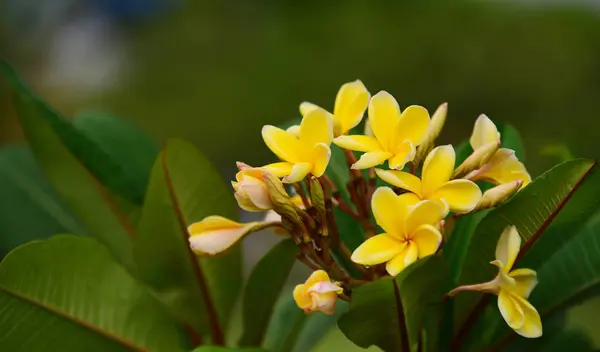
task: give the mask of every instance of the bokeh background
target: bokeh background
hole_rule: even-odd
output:
[[[280,123],[299,116],[298,104],[305,99],[331,109],[338,87],[345,82],[360,78],[372,93],[385,89],[396,97],[401,105],[420,104],[433,111],[440,103],[449,102],[449,117],[440,142],[458,142],[468,137],[476,117],[483,112],[496,121],[506,121],[516,126],[524,137],[527,151],[526,164],[534,177],[564,158],[572,156],[600,158],[600,122],[597,117],[600,104],[600,1],[426,1],[376,1],[350,0],[343,2],[304,1],[184,0],[0,0],[0,58],[8,59],[44,99],[62,113],[73,118],[83,112],[98,111],[131,120],[160,141],[176,136],[189,140],[210,157],[228,179],[234,174],[237,159],[257,166],[274,160],[260,138],[261,125]],[[5,82],[0,82],[0,143],[5,144],[23,139]],[[572,326],[583,328],[600,348],[600,325],[594,317],[600,313],[600,300],[577,307],[568,315]],[[274,239],[268,233],[246,244],[248,263],[252,263]],[[335,335],[322,350],[343,346],[343,338]]]

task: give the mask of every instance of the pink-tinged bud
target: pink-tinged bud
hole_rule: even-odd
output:
[[[494,207],[502,203],[519,190],[523,184],[523,180],[518,180],[499,185],[486,191],[477,205],[474,211],[476,211],[489,208]]]
[[[498,140],[486,144],[475,150],[454,172],[452,178],[458,178],[470,173],[471,172],[480,168],[490,161],[494,156],[499,149],[500,145],[500,141]]]
[[[273,205],[269,196],[267,187],[264,181],[262,169],[248,167],[244,164],[238,162],[238,167],[240,170],[236,175],[236,181],[232,181],[232,185],[234,189],[235,193],[234,195],[240,207],[245,210],[254,212],[265,211],[272,209]]]
[[[317,270],[312,274],[304,284],[297,285],[294,290],[293,295],[296,304],[308,314],[310,313],[319,311],[327,315],[332,315],[335,311],[335,307],[338,295],[343,293],[343,288],[337,283],[333,283],[326,272],[322,270]]]

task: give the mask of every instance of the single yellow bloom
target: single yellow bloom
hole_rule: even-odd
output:
[[[265,185],[263,174],[264,171],[259,168],[245,168],[236,173],[236,181],[232,181],[232,185],[235,191],[234,195],[240,207],[245,210],[253,212],[264,211],[272,209],[273,205],[269,196],[266,184]]]
[[[451,296],[461,291],[477,291],[495,294],[498,298],[498,307],[507,324],[520,335],[529,338],[536,338],[541,336],[543,332],[540,316],[536,309],[527,300],[532,291],[538,283],[536,272],[530,269],[517,269],[511,271],[520,249],[521,238],[515,226],[509,226],[503,232],[498,242],[495,255],[497,259],[490,263],[498,266],[499,272],[494,280],[482,284],[459,287],[449,293]]]
[[[317,270],[311,274],[311,275],[304,284],[297,285],[293,292],[293,297],[297,305],[307,313],[319,311],[327,315],[332,315],[335,311],[335,306],[338,294],[342,294],[343,290],[337,283],[333,283],[326,272],[322,270]]]
[[[331,114],[322,109],[314,109],[303,118],[297,135],[270,125],[264,126],[262,130],[262,136],[268,148],[284,161],[264,166],[264,170],[278,177],[284,177],[283,181],[287,183],[293,183],[301,181],[310,173],[317,177],[321,176],[325,171],[331,155],[330,147],[333,137]]]
[[[377,174],[382,180],[395,186],[411,192],[414,196],[420,200],[432,200],[448,210],[458,213],[466,213],[473,210],[482,196],[481,191],[477,185],[471,181],[462,179],[450,180],[455,164],[455,151],[451,145],[437,147],[430,152],[426,158],[422,170],[422,179],[409,173],[401,171],[376,169]]]
[[[523,182],[522,188],[528,185],[531,181],[531,177],[527,171],[523,163],[518,160],[513,150],[504,148],[500,148],[494,155],[488,163],[482,166],[479,170],[476,170],[465,177],[474,181],[481,180],[497,184],[502,184],[520,180]],[[496,143],[500,141],[500,134],[494,123],[485,115],[480,115],[475,123],[473,132],[470,139],[471,147],[475,150],[484,146],[490,143]]]
[[[371,98],[368,109],[369,121],[374,137],[361,135],[343,136],[335,138],[334,143],[342,148],[355,151],[366,152],[361,157],[351,168],[356,169],[363,169],[382,164],[387,160],[391,169],[402,169],[406,164],[414,159],[416,151],[416,147],[422,143],[427,133],[430,122],[430,116],[426,109],[420,106],[410,106],[401,113],[399,106],[394,97],[385,91],[381,91]]]
[[[274,223],[260,222],[253,222],[242,224],[220,216],[208,216],[201,221],[192,224],[188,227],[190,248],[198,255],[213,255],[221,253],[228,249],[239,241],[245,236],[251,233],[265,228]]]
[[[333,129],[335,137],[347,134],[353,128],[359,124],[362,119],[370,98],[370,94],[364,85],[360,80],[344,83],[338,92],[335,101],[333,115]],[[321,107],[308,102],[304,102],[300,104],[300,113],[305,116],[312,111]],[[296,126],[289,129],[292,133],[297,130]]]
[[[444,215],[444,211],[437,203],[426,200],[414,204],[414,198],[409,192],[398,196],[390,187],[380,187],[373,193],[372,204],[373,213],[378,225],[382,227],[385,233],[374,236],[368,239],[353,252],[351,258],[356,263],[369,266],[387,262],[386,269],[390,275],[394,276],[418,259],[436,253],[442,239],[438,226]]]

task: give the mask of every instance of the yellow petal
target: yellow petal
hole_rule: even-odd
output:
[[[501,289],[498,296],[498,307],[504,319],[509,326],[510,327],[515,330],[522,328],[524,325],[525,318],[523,310],[520,304],[515,300],[515,296]]]
[[[402,252],[386,263],[386,270],[392,277],[397,275],[408,266],[413,263],[417,260],[418,252],[418,248],[415,243],[409,242],[409,243]]]
[[[273,163],[262,167],[263,170],[279,178],[290,175],[292,171],[294,164],[287,162],[276,162],[278,163]]]
[[[188,228],[190,235],[189,241],[191,249],[197,254],[204,255],[214,255],[223,252],[235,244],[245,236],[260,226],[260,223],[256,222],[245,224],[239,224],[232,221],[223,221],[224,218],[214,216],[205,219],[199,223],[193,224]],[[220,223],[224,226],[219,226]]]
[[[316,109],[320,109],[321,108],[317,105],[309,102],[302,102],[299,107],[299,110],[302,116],[305,116],[310,112]]]
[[[420,145],[426,136],[430,122],[430,117],[428,112],[424,107],[413,105],[406,108],[402,113],[398,124],[396,128],[395,143],[397,144],[407,140],[411,141],[416,146]]]
[[[241,195],[237,192],[233,194],[240,207],[241,208],[247,211],[254,212],[258,212],[263,211],[265,210],[257,206],[247,197]]]
[[[315,292],[311,292],[310,294],[312,301],[311,311],[315,312],[318,311],[323,313],[327,315],[332,315],[335,311],[335,306],[337,299],[337,293],[333,292],[323,293],[324,294],[319,294]]]
[[[443,209],[435,202],[429,200],[425,200],[416,204],[409,212],[407,216],[406,221],[404,224],[404,231],[406,235],[410,237],[413,232],[422,225],[437,225],[446,214],[442,213]]]
[[[425,159],[422,172],[422,191],[425,198],[428,198],[438,188],[450,180],[455,164],[455,152],[451,144],[434,148]]]
[[[376,169],[376,174],[384,181],[392,185],[414,193],[420,197],[421,195],[421,180],[417,177],[409,173],[401,171],[394,170],[390,170]]]
[[[404,168],[405,164],[413,160],[416,154],[416,150],[414,144],[410,141],[407,140],[403,142],[396,148],[394,156],[389,160],[389,167],[392,169],[400,169]]]
[[[302,162],[303,163],[298,163],[293,166],[291,174],[283,178],[283,183],[294,183],[302,181],[311,171],[313,167],[312,163]]]
[[[480,171],[473,180],[485,180],[497,184],[502,184],[519,180],[523,182],[522,188],[531,182],[531,178],[524,165],[524,164],[519,161],[513,151],[509,149],[502,148],[498,150],[492,159],[480,169]]]
[[[439,230],[435,227],[431,225],[421,225],[412,233],[411,237],[411,241],[415,243],[418,248],[418,257],[422,258],[426,256],[434,254],[438,249],[442,239],[442,236]]]
[[[332,115],[322,109],[316,109],[311,111],[305,116],[303,118],[300,127],[300,141],[303,147],[310,151],[317,144],[322,143],[329,147],[333,139]]]
[[[364,152],[383,151],[382,147],[380,146],[378,141],[373,137],[357,135],[351,136],[342,136],[335,138],[333,142],[340,147],[346,149],[356,151]]]
[[[369,102],[370,95],[363,83],[359,80],[343,84],[336,97],[334,109],[334,115],[336,120],[338,120],[341,127],[340,134],[346,134],[351,129],[360,123]]]
[[[369,238],[358,247],[351,255],[351,260],[356,263],[364,265],[374,265],[383,263],[391,259],[402,252],[406,245],[406,243],[386,234],[381,234]]]
[[[447,182],[432,193],[428,199],[435,200],[444,200],[451,210],[456,213],[467,213],[474,209],[482,197],[482,193],[480,189],[476,184],[468,180],[458,179]]]
[[[299,139],[290,133],[274,126],[267,125],[262,128],[262,136],[265,143],[270,150],[282,160],[293,163],[301,161],[302,157],[302,147]]]
[[[328,145],[323,143],[319,143],[315,145],[313,152],[312,159],[313,160],[312,173],[315,177],[319,177],[324,174],[330,159],[331,155],[331,151]]]
[[[240,228],[244,226],[244,224],[239,223],[221,216],[213,215],[207,217],[200,221],[192,224],[188,226],[188,232],[192,235],[203,233],[203,232],[217,229],[230,228]]]
[[[399,196],[398,197],[390,187],[380,187],[375,190],[371,201],[372,211],[378,225],[382,227],[386,232],[393,236],[400,237],[404,234],[404,222],[408,213],[408,207]]]
[[[398,196],[399,201],[405,204],[409,210],[421,201],[421,200],[417,195],[413,193],[408,192],[402,194]]]
[[[310,309],[312,305],[312,300],[310,296],[308,295],[307,291],[307,287],[305,284],[296,285],[293,291],[293,297],[295,301],[299,308],[304,309],[302,310]]]
[[[255,206],[263,210],[271,209],[273,205],[269,196],[266,185],[262,180],[262,173],[259,179],[249,176],[244,177],[238,189],[245,194]]]
[[[522,327],[518,329],[515,329],[515,332],[524,337],[529,338],[536,338],[542,336],[543,332],[542,324],[539,313],[537,311],[527,300],[519,296],[511,295],[520,307],[524,314],[524,321]]]
[[[478,118],[475,123],[474,128],[470,140],[470,144],[473,150],[474,150],[486,144],[500,140],[500,134],[497,129],[495,125],[487,116],[482,114]]]
[[[373,133],[384,149],[391,151],[393,140],[400,117],[400,109],[396,100],[392,95],[385,91],[381,91],[371,98],[368,109],[369,119]]]
[[[330,278],[327,273],[323,270],[317,270],[312,273],[306,281],[305,283],[307,286],[309,288],[318,282],[325,281],[330,281]]]
[[[391,153],[379,151],[373,152],[368,152],[364,154],[360,157],[358,161],[351,166],[352,169],[364,169],[376,166],[381,164],[391,157],[392,155]]]
[[[511,225],[506,228],[501,235],[497,244],[496,250],[495,252],[496,260],[500,261],[503,265],[503,270],[505,273],[509,273],[519,252],[521,243],[521,238],[515,226]]]
[[[293,135],[297,138],[301,137],[300,136],[300,125],[292,125],[286,129],[286,133],[287,132]]]
[[[528,298],[532,291],[538,283],[536,271],[529,269],[516,269],[507,275],[515,280],[515,286],[513,289],[513,293],[522,297]]]

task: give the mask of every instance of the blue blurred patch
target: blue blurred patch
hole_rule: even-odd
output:
[[[112,18],[122,20],[134,20],[147,19],[178,7],[182,1],[178,0],[91,0],[95,7]]]

